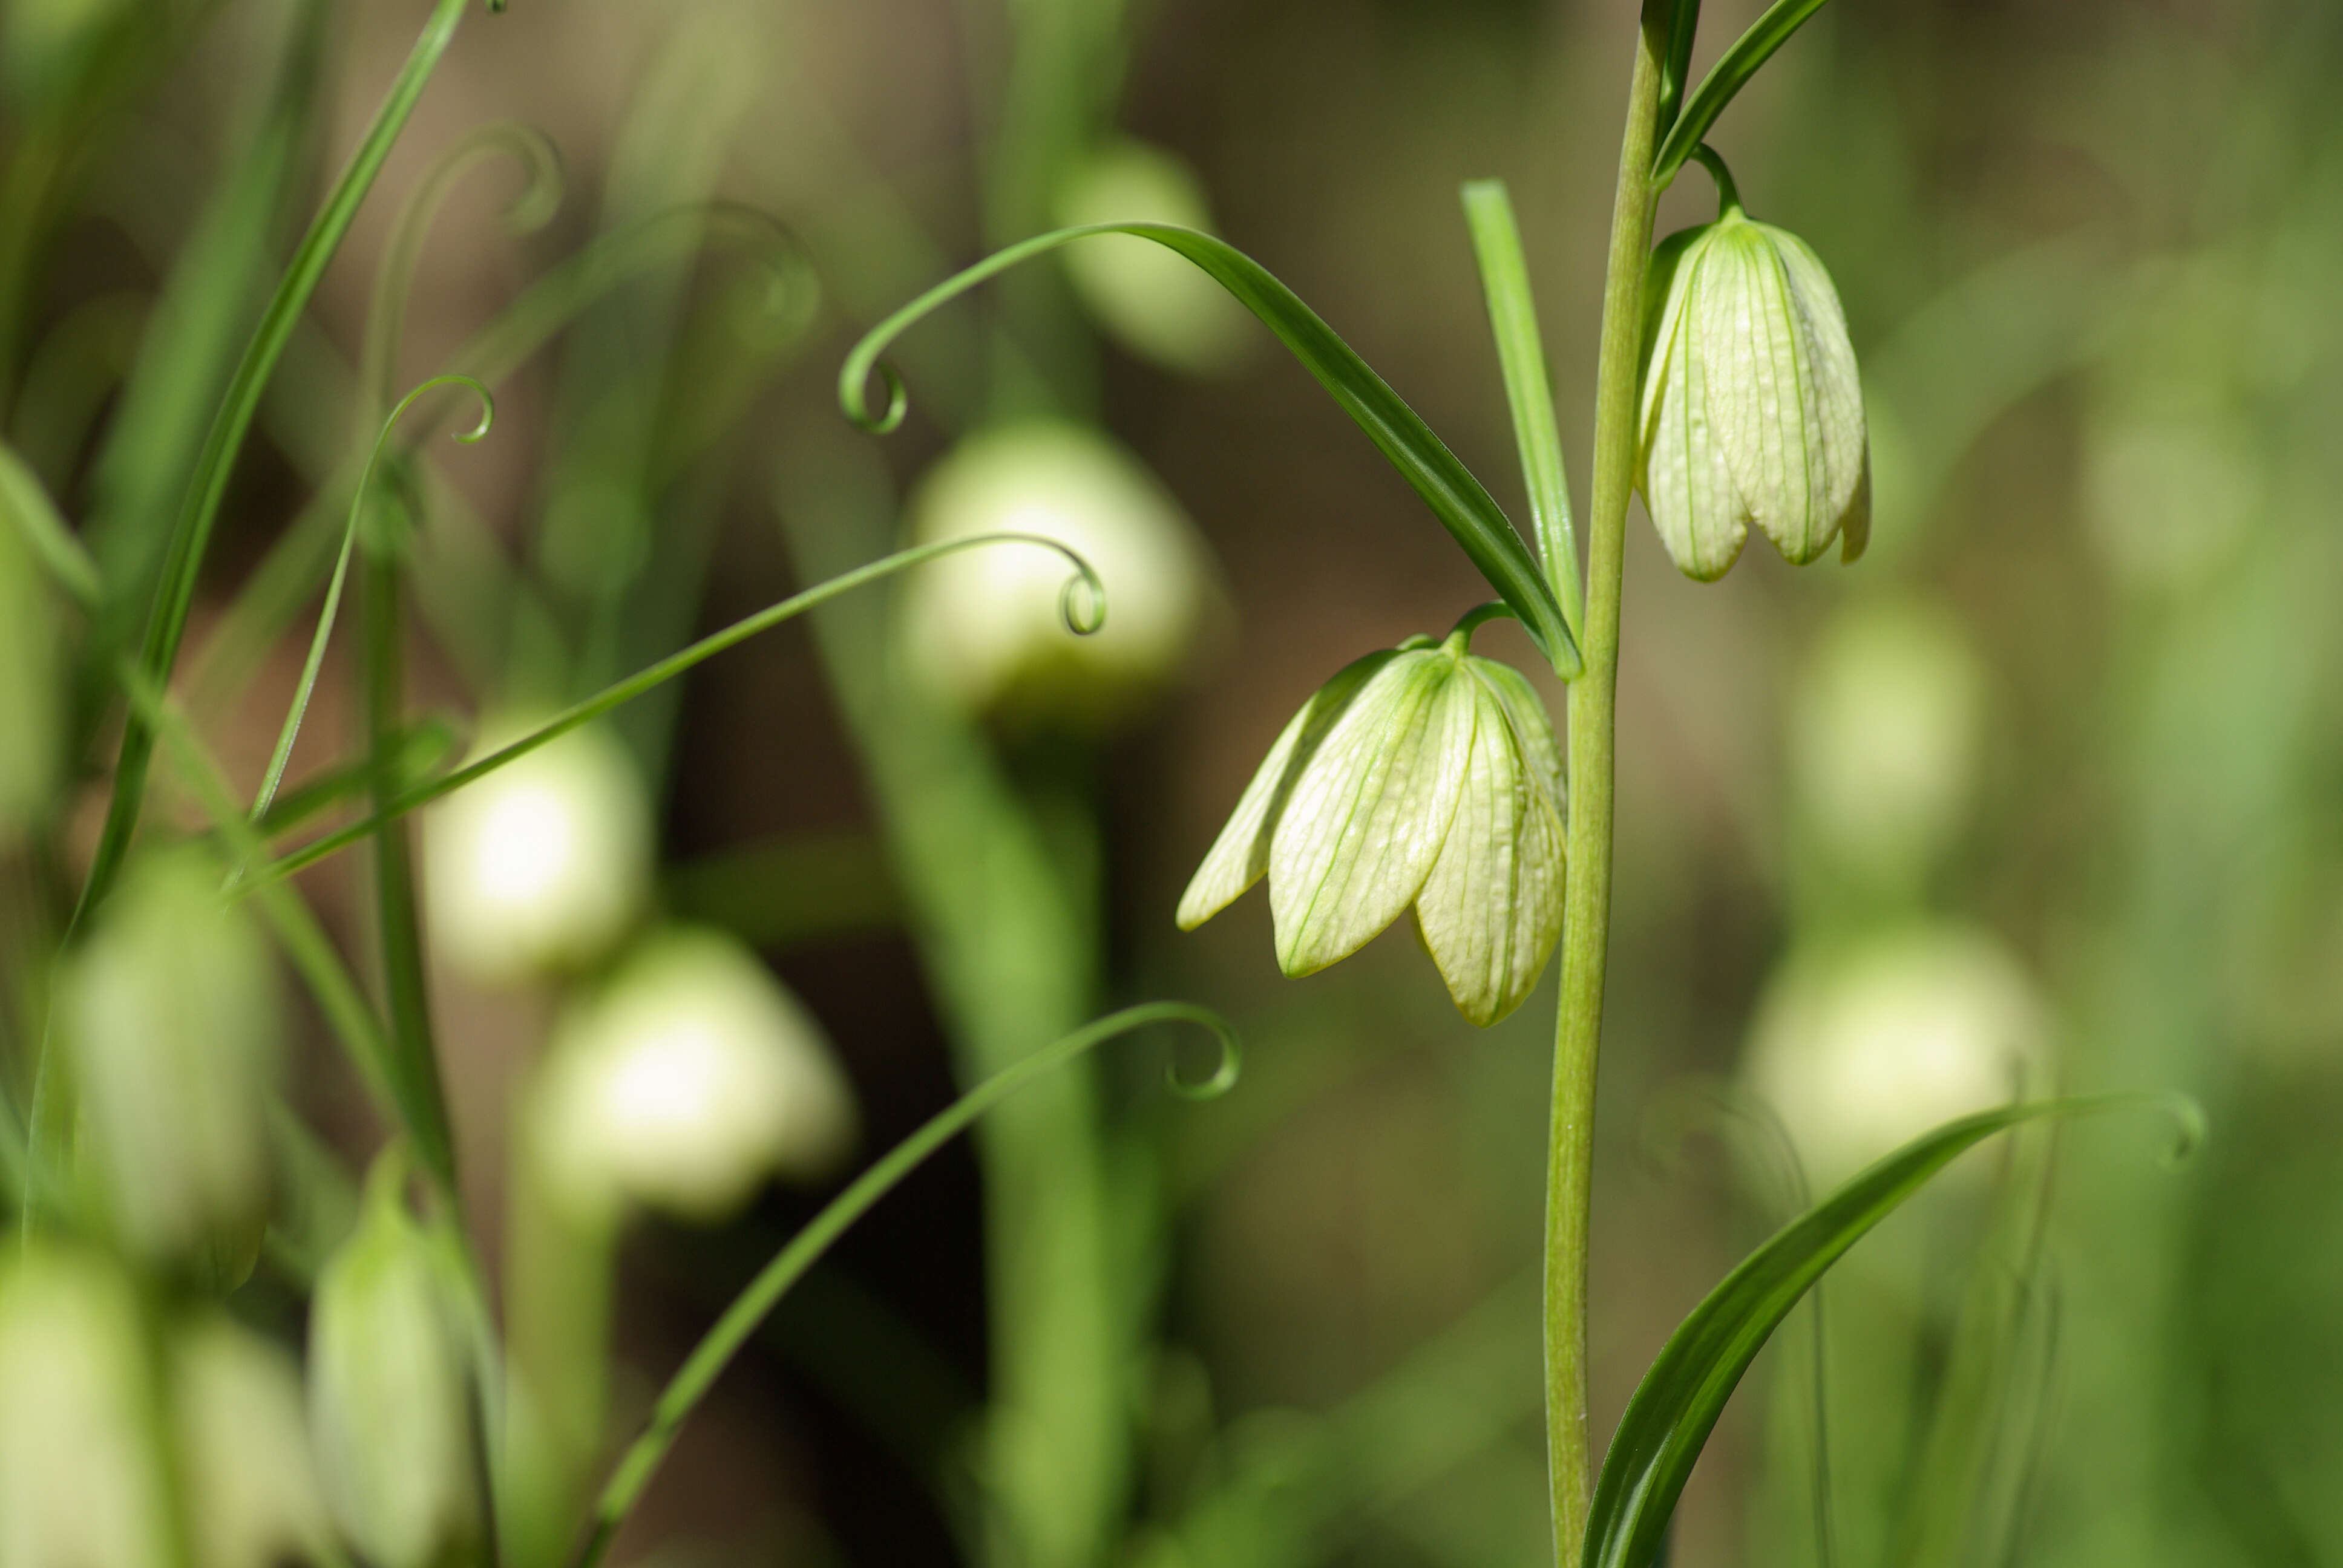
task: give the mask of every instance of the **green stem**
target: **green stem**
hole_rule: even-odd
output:
[[[1570,790],[1564,945],[1553,1085],[1545,1247],[1545,1362],[1550,1482],[1558,1563],[1575,1560],[1587,1516],[1590,1468],[1586,1362],[1587,1243],[1590,1213],[1593,1117],[1606,960],[1612,867],[1615,692],[1624,530],[1634,477],[1642,297],[1653,224],[1652,163],[1670,9],[1665,0],[1646,0],[1637,42],[1622,152],[1604,298],[1590,514],[1584,674],[1569,688],[1568,729]]]
[[[434,1046],[417,913],[408,825],[403,818],[383,816],[384,808],[397,791],[403,678],[401,591],[398,562],[387,540],[361,551],[360,583],[364,613],[363,684],[373,807],[379,824],[374,835],[377,935],[381,953],[383,983],[391,1029],[393,1082],[418,1160],[452,1211],[457,1191],[452,1134]]]

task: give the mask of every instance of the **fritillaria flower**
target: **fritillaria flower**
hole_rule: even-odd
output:
[[[1267,875],[1281,969],[1291,977],[1311,974],[1353,954],[1412,906],[1423,940],[1463,1015],[1483,1027],[1505,1016],[1529,994],[1561,932],[1564,842],[1561,757],[1546,711],[1524,678],[1508,666],[1467,653],[1467,629],[1438,644],[1424,637],[1353,662],[1326,683],[1285,728],[1192,879],[1177,910],[1182,929],[1193,929]]]

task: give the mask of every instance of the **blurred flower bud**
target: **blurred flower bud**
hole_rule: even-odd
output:
[[[64,720],[56,599],[48,579],[13,518],[0,515],[0,849],[20,838],[45,814],[58,783]]]
[[[458,1290],[447,1257],[405,1206],[405,1165],[395,1151],[379,1158],[368,1180],[358,1225],[319,1272],[312,1300],[308,1341],[308,1408],[313,1446],[327,1502],[342,1531],[375,1568],[433,1568],[457,1545],[476,1534],[475,1453],[466,1346]]]
[[[13,1237],[0,1269],[0,1568],[147,1568],[171,1561],[166,1494],[154,1417],[156,1399],[146,1361],[137,1301],[132,1282],[111,1260],[38,1243],[19,1251]]]
[[[1543,702],[1513,668],[1467,654],[1465,632],[1435,646],[1427,638],[1354,661],[1319,690],[1280,736],[1181,900],[1178,924],[1193,930],[1267,874],[1281,969],[1291,977],[1311,974],[1358,950],[1413,904],[1420,933],[1461,1012],[1484,1027],[1518,1007],[1540,976],[1561,931],[1565,836],[1561,756]]]
[[[1795,956],[1770,985],[1758,1008],[1743,1071],[1746,1085],[1776,1109],[1820,1192],[1946,1120],[2020,1098],[2047,1061],[2047,1025],[2036,991],[2016,962],[1991,935],[1971,928],[1931,923]]]
[[[912,501],[913,542],[926,544],[1001,531],[1029,532],[1059,540],[1091,562],[1107,590],[1104,627],[1087,638],[1070,635],[1060,608],[1068,568],[1062,558],[1041,548],[1005,546],[960,552],[922,568],[907,584],[901,620],[912,669],[931,686],[974,709],[1039,714],[1081,722],[1100,722],[1177,673],[1207,609],[1211,589],[1206,549],[1175,500],[1134,457],[1094,429],[1066,423],[1034,420],[968,437],[927,475]]]
[[[1976,788],[1983,729],[1986,671],[1956,620],[1941,610],[1896,598],[1841,610],[1826,627],[1808,658],[1793,701],[1789,761],[1795,796],[1811,829],[1840,865],[1875,878],[1914,880],[1944,853],[1961,826]]]
[[[141,859],[101,911],[87,940],[68,955],[59,982],[60,1034],[71,1048],[84,1132],[80,1146],[101,1207],[124,1246],[147,1262],[193,1265],[225,1285],[240,1282],[256,1255],[270,1198],[266,1109],[281,1055],[280,999],[268,945],[242,906],[221,899],[222,868],[200,849],[185,848]]]
[[[1250,314],[1194,264],[1151,240],[1131,236],[1107,236],[1081,240],[1061,253],[1077,297],[1107,334],[1129,351],[1175,371],[1209,375],[1231,367],[1247,348]],[[1119,221],[1156,222],[1210,232],[1212,226],[1203,184],[1192,167],[1171,151],[1130,138],[1101,147],[1077,166],[1057,196],[1057,221],[1065,227]]]
[[[1646,366],[1641,420],[1641,487],[1652,518],[1679,569],[1702,581],[1720,578],[1734,563],[1754,522],[1795,565],[1811,561],[1843,536],[1845,559],[1855,559],[1868,540],[1870,495],[1865,420],[1857,369],[1840,303],[1826,271],[1804,241],[1729,207],[1716,222],[1674,235],[1654,252],[1647,291]]]
[[[275,1568],[283,1563],[316,1561],[332,1537],[312,1460],[297,1369],[284,1350],[221,1316],[212,1316],[180,1331],[171,1349],[172,1406],[183,1495],[186,1499],[195,1568]]]
[[[836,1167],[856,1140],[857,1115],[850,1090],[818,1023],[755,956],[729,936],[708,930],[673,930],[653,936],[596,994],[575,1006],[558,1026],[538,1092],[533,1130],[549,1189],[581,1218],[615,1217],[624,1203],[639,1203],[694,1221],[714,1222],[738,1208],[768,1176],[815,1180]]]
[[[648,793],[624,745],[607,726],[589,725],[569,732],[456,792],[432,809],[427,829],[427,897],[434,945],[447,963],[478,981],[498,984],[590,966],[621,940],[648,899],[651,876],[652,830]],[[484,728],[479,751],[486,755],[536,727],[518,717]]]

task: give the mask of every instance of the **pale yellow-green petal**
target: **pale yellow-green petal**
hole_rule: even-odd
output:
[[[1459,1010],[1473,1023],[1486,1028],[1512,1011],[1533,990],[1559,938],[1563,908],[1564,829],[1552,800],[1525,752],[1495,686],[1478,677],[1457,683],[1472,694],[1475,718],[1468,769],[1446,839],[1415,903],[1420,931]]]
[[[1527,678],[1515,668],[1501,661],[1468,656],[1464,663],[1493,689],[1531,767],[1532,776],[1544,786],[1558,815],[1566,815],[1567,799],[1564,757],[1546,708]]]
[[[1181,930],[1193,930],[1243,893],[1267,871],[1273,831],[1288,796],[1330,730],[1372,676],[1398,655],[1388,648],[1364,657],[1340,671],[1312,696],[1280,735],[1194,874],[1177,908],[1177,922]]]
[[[1390,924],[1416,897],[1438,854],[1453,814],[1466,764],[1473,720],[1472,683],[1462,678],[1458,658],[1441,649],[1403,651],[1376,671],[1336,722],[1302,773],[1273,830],[1268,874],[1280,966],[1291,977],[1310,974],[1351,954]]]
[[[1644,493],[1654,527],[1679,569],[1702,581],[1724,576],[1744,547],[1749,517],[1722,449],[1724,433],[1712,416],[1712,388],[1717,372],[1701,332],[1702,301],[1714,293],[1718,246],[1712,237],[1696,246],[1682,259],[1676,276],[1684,302],[1664,320],[1649,374],[1644,445]]]

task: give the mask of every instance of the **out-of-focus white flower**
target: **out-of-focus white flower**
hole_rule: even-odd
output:
[[[298,1372],[287,1352],[220,1315],[199,1320],[178,1332],[172,1347],[172,1400],[175,1437],[196,1568],[271,1568],[288,1561],[313,1561],[332,1534],[311,1456]]]
[[[0,847],[18,839],[46,809],[57,784],[64,720],[55,595],[14,518],[0,514]],[[14,457],[0,451],[0,461],[14,463]],[[27,471],[23,481],[38,484]]]
[[[551,1191],[583,1218],[615,1218],[626,1203],[639,1203],[697,1222],[721,1220],[772,1174],[805,1181],[825,1175],[850,1150],[858,1128],[851,1091],[818,1023],[750,951],[722,932],[695,929],[664,930],[628,959],[599,992],[574,1006],[557,1028],[535,1101],[535,1144]]]
[[[1894,599],[1860,604],[1838,614],[1824,630],[1794,691],[1789,762],[1796,799],[1813,831],[1842,864],[1871,873],[1908,876],[1921,871],[1945,850],[1962,825],[1976,787],[1983,732],[1986,672],[1955,618],[1928,606]]]
[[[1001,531],[1033,533],[1060,541],[1091,561],[1106,588],[1106,623],[1090,637],[1071,635],[1061,608],[1070,567],[1061,555],[1037,547],[1006,544],[963,550],[920,568],[906,587],[901,620],[912,668],[929,685],[977,709],[1004,709],[1085,721],[1102,720],[1177,672],[1201,624],[1211,593],[1206,549],[1178,504],[1138,459],[1096,430],[1059,421],[1031,421],[968,437],[927,475],[911,502],[913,542],[926,544]]]
[[[467,1342],[451,1262],[405,1206],[403,1163],[392,1153],[380,1159],[368,1180],[358,1225],[319,1272],[312,1300],[308,1343],[308,1412],[313,1447],[327,1503],[343,1533],[377,1568],[431,1568],[478,1530]]]
[[[1466,653],[1469,632],[1436,644],[1426,637],[1353,662],[1320,689],[1282,731],[1184,892],[1176,919],[1192,930],[1267,876],[1282,970],[1303,977],[1351,955],[1413,906],[1420,932],[1461,1012],[1483,1028],[1517,1008],[1541,975],[1562,930],[1565,827],[1562,759],[1544,708],[1524,678],[1508,666]]]
[[[13,1239],[0,1265],[0,1568],[147,1568],[169,1561],[169,1527],[159,1449],[154,1426],[155,1393],[146,1361],[134,1286],[114,1263],[96,1255],[37,1244],[20,1253]]]
[[[2046,1068],[2049,1050],[2046,1015],[2032,982],[1998,941],[1982,930],[1929,923],[1793,957],[1760,1001],[1744,1067],[1745,1082],[1779,1113],[1819,1192],[1918,1135],[1950,1119],[2018,1099]]]
[[[1190,375],[1226,370],[1242,353],[1248,342],[1249,313],[1194,264],[1151,240],[1125,235],[1081,239],[1061,253],[1077,297],[1106,332],[1131,353]],[[1192,166],[1166,148],[1123,138],[1099,148],[1077,166],[1057,196],[1057,220],[1067,226],[1121,221],[1155,222],[1210,232],[1212,226],[1203,182]]]
[[[1736,558],[1753,523],[1795,564],[1806,564],[1843,538],[1845,559],[1859,557],[1868,539],[1870,487],[1865,412],[1857,369],[1842,307],[1825,268],[1802,239],[1731,207],[1716,222],[1671,236],[1653,255],[1640,446],[1640,484],[1654,522],[1678,568],[1701,581],[1720,578]]]
[[[2258,459],[2257,434],[2242,413],[2200,382],[2136,377],[2099,401],[2085,422],[2082,449],[2082,496],[2087,535],[2114,577],[2127,589],[2153,592],[2179,588],[2221,564],[2248,535],[2266,498],[2265,464]]]
[[[624,935],[647,900],[651,877],[652,836],[648,792],[622,742],[605,726],[588,725],[559,738],[455,793],[430,810],[426,839],[427,908],[434,945],[447,963],[483,983],[505,983],[588,966],[609,951]],[[487,755],[535,726],[515,718],[484,729],[479,751]]]
[[[221,867],[200,850],[182,849],[140,859],[103,909],[87,940],[69,955],[58,983],[61,1031],[72,1049],[85,1134],[80,1145],[111,1226],[128,1250],[152,1262],[197,1263],[232,1283],[249,1269],[266,1218],[269,1191],[266,1106],[281,1052],[280,1002],[271,953],[243,907],[220,898]]]

